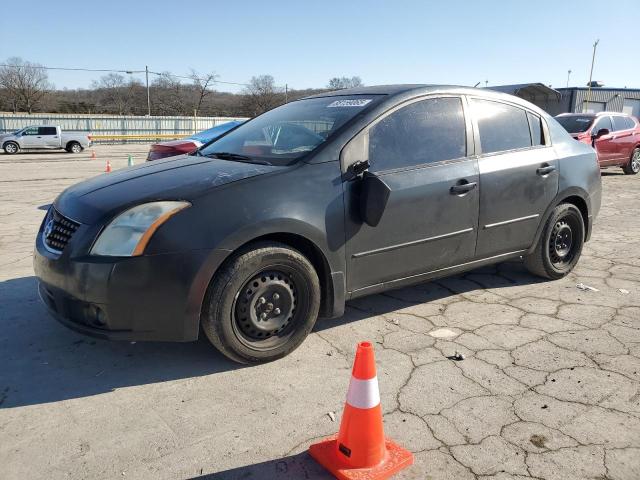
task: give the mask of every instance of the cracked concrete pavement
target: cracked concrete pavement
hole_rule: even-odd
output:
[[[37,299],[31,263],[33,240],[47,204],[66,186],[102,171],[107,156],[115,169],[125,166],[128,152],[141,161],[147,146],[98,146],[98,160],[89,160],[90,151],[76,156],[59,153],[0,156],[0,477],[8,479],[41,478],[97,478],[330,479],[304,452],[311,442],[337,432],[357,340],[375,341],[386,433],[415,453],[415,465],[398,475],[404,479],[569,479],[630,480],[640,478],[640,218],[635,207],[640,202],[640,178],[622,175],[618,169],[605,172],[603,206],[592,237],[575,271],[563,280],[550,282],[531,277],[518,262],[505,263],[446,279],[349,302],[345,318],[318,322],[315,332],[289,357],[267,365],[242,367],[227,361],[203,340],[191,344],[117,343],[91,339],[73,333],[49,318]],[[575,287],[580,282],[599,290],[586,292]],[[450,359],[457,351],[465,357],[460,362]]]

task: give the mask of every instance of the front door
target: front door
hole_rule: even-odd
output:
[[[616,162],[618,157],[617,148],[614,142],[614,130],[611,118],[609,115],[597,117],[591,130],[592,136],[596,135],[600,130],[605,129],[609,130],[609,133],[598,137],[593,137],[594,139],[592,145],[597,152],[599,164],[602,166],[610,165]]]
[[[383,284],[469,261],[473,258],[476,240],[479,191],[477,162],[473,155],[471,129],[466,117],[463,99],[459,97],[430,97],[396,107],[359,134],[350,145],[365,145],[359,150],[364,158],[348,155],[355,160],[369,160],[371,173],[377,175],[391,190],[381,221],[374,227],[363,222],[360,215],[359,178],[345,182],[347,281],[348,291],[357,293],[380,288]]]
[[[41,145],[41,137],[39,133],[39,127],[29,127],[23,132],[22,137],[22,148],[39,148]]]
[[[478,237],[476,257],[483,258],[518,252],[531,246],[543,214],[558,192],[559,173],[556,155],[550,143],[546,126],[537,114],[513,104],[479,99],[469,99],[478,134],[480,185],[480,208]]]

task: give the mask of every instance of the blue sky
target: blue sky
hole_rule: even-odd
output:
[[[582,86],[587,82],[593,41],[600,39],[593,78],[613,87],[640,87],[640,69],[638,39],[638,0],[600,1],[526,1],[366,1],[362,0],[288,1],[128,1],[82,2],[73,0],[60,2],[13,2],[15,15],[0,16],[0,62],[13,55],[49,66],[127,69],[143,69],[146,64],[151,70],[187,74],[192,67],[201,72],[216,71],[224,81],[245,82],[253,75],[271,74],[281,86],[286,83],[292,88],[323,87],[332,76],[359,75],[366,84],[405,83],[442,83],[470,85],[488,80],[490,85],[537,82],[565,87],[568,68],[573,71],[570,84]],[[51,72],[50,79],[58,88],[88,87],[100,73]],[[219,85],[219,89],[234,91],[238,88]]]

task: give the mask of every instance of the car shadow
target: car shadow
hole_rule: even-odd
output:
[[[620,169],[616,169],[615,171],[613,170],[601,170],[601,176],[623,176],[625,175],[623,171]]]
[[[0,408],[9,408],[53,402],[101,394],[120,388],[216,374],[247,367],[229,360],[212,347],[204,335],[196,342],[182,343],[147,342],[119,342],[90,338],[71,331],[51,318],[38,298],[35,276],[0,281]],[[541,280],[528,274],[520,263],[509,262],[498,266],[479,269],[465,274],[350,301],[345,316],[334,320],[321,320],[316,323],[315,331],[321,331],[406,307],[476,290],[537,283]]]
[[[238,369],[244,367],[227,359],[208,343],[204,335],[196,342],[182,343],[148,342],[120,342],[97,339],[78,334],[61,325],[49,316],[37,295],[35,277],[23,277],[0,282],[0,409],[53,402],[101,394],[119,388],[208,375]]]
[[[325,470],[306,452],[282,458],[236,468],[216,473],[202,475],[190,478],[190,480],[273,480],[296,479],[319,480],[329,480],[335,478]]]

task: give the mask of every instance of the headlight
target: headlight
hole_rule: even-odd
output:
[[[141,255],[154,232],[167,220],[173,215],[179,211],[190,206],[190,203],[182,201],[162,201],[139,205],[128,210],[119,215],[104,229],[91,249],[91,255],[114,256],[136,256]]]

